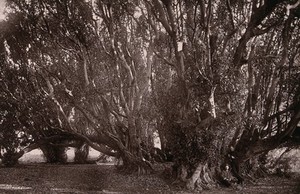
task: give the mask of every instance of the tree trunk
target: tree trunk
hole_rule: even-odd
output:
[[[18,153],[13,150],[9,150],[6,152],[1,156],[2,164],[7,167],[11,167],[17,165],[18,163],[18,159],[20,158]]]
[[[137,173],[138,175],[143,174],[147,174],[153,172],[154,170],[151,164],[136,153],[129,152],[126,148],[122,148],[124,149],[120,150],[121,154],[121,157],[123,161],[123,165],[120,169],[124,172],[129,173]]]
[[[195,189],[195,185],[197,181],[200,177],[200,176],[203,166],[202,164],[199,164],[193,174],[188,180],[186,184],[186,185],[189,190],[193,190]]]
[[[47,144],[40,147],[43,153],[47,163],[61,163],[63,164],[67,162],[67,156],[65,152],[65,147],[54,146]]]
[[[186,180],[186,185],[187,189],[192,190],[196,190],[194,189],[200,190],[207,189],[211,189],[211,188],[216,186],[216,183],[212,175],[213,173],[217,173],[208,168],[208,164],[206,162],[205,164],[199,163],[196,168],[193,172],[191,176],[187,179]]]
[[[79,146],[80,147],[75,148],[75,153],[74,162],[79,164],[83,164],[87,163],[87,160],[89,152],[89,146],[87,144],[83,144]]]

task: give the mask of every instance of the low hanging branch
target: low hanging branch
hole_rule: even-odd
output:
[[[59,109],[64,118],[67,123],[68,127],[69,130],[67,132],[73,135],[78,138],[83,140],[90,146],[94,149],[98,151],[107,155],[118,157],[118,153],[117,152],[113,152],[109,149],[102,145],[97,144],[92,141],[87,137],[81,134],[74,132],[76,131],[72,126],[61,105],[55,97],[54,95],[54,91],[53,87],[48,78],[45,78],[49,90],[49,94],[48,95],[53,101]],[[94,124],[94,126],[95,126],[94,122],[86,115],[85,115],[89,120],[89,122]],[[85,113],[83,110],[82,113]],[[78,106],[77,107],[78,109]]]

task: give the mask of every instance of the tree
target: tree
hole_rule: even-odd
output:
[[[24,48],[29,47],[30,52],[21,58],[30,60],[36,75],[41,76],[44,80],[41,88],[59,111],[58,120],[62,121],[60,128],[65,132],[88,143],[92,147],[106,154],[116,155],[116,151],[121,155],[125,166],[132,168],[152,169],[150,165],[142,159],[140,143],[147,133],[144,131],[141,110],[144,95],[148,92],[151,67],[151,51],[147,52],[143,46],[149,44],[141,37],[135,38],[136,22],[129,9],[134,3],[129,1],[126,5],[117,4],[113,5],[99,1],[94,7],[90,3],[74,1],[58,2],[49,2],[35,1],[29,2],[21,1],[19,2],[9,2],[13,12],[11,16],[20,15],[19,21],[21,30],[26,31],[30,34],[29,42],[24,43]],[[131,25],[132,27],[124,37],[120,32]],[[17,53],[15,45],[8,43],[10,47]],[[128,39],[133,40],[131,44],[127,43]],[[123,14],[125,19],[121,18],[119,14]],[[108,30],[101,34],[101,30]],[[12,61],[18,58],[12,57]],[[95,17],[98,23],[94,22]],[[115,152],[110,152],[112,148]],[[93,40],[97,41],[91,44]]]
[[[298,88],[298,82],[289,82],[288,86],[284,84],[291,75],[291,67],[295,60],[289,61],[288,53],[292,53],[291,39],[294,34],[293,30],[299,31],[294,25],[300,21],[294,14],[286,15],[285,6],[283,1],[244,2],[234,3],[230,1],[224,2],[209,1],[205,3],[196,1],[145,1],[152,6],[151,10],[161,28],[170,48],[171,54],[160,56],[162,63],[172,66],[173,72],[171,86],[165,94],[165,101],[161,95],[159,106],[162,112],[167,139],[174,152],[178,152],[176,170],[180,179],[187,183],[188,187],[192,189],[196,186],[205,187],[212,182],[204,177],[210,166],[221,166],[212,159],[219,157],[219,161],[230,162],[235,176],[242,181],[239,170],[240,164],[260,154],[283,144],[288,140],[288,136],[295,128],[299,121],[295,107],[298,102],[292,103],[290,98],[297,93],[286,91],[287,87]],[[292,105],[288,110],[282,110],[283,106]],[[275,53],[281,54],[281,58],[273,57]],[[226,135],[230,136],[222,142],[219,141]],[[273,69],[271,74],[267,73],[267,68]],[[204,143],[206,140],[217,143],[210,144]],[[272,122],[267,124],[265,118]],[[217,172],[211,167],[211,171]],[[183,150],[179,154],[178,150]],[[217,157],[212,153],[217,153]],[[278,53],[279,48],[282,52]]]
[[[242,182],[243,178],[239,170],[240,165],[255,157],[279,146],[288,144],[295,129],[299,122],[299,83],[295,80],[299,79],[298,67],[299,57],[299,3],[295,1],[220,1],[166,0],[142,1],[132,0],[108,2],[103,0],[93,1],[48,1],[8,1],[11,9],[10,17],[7,22],[14,23],[7,29],[16,29],[14,37],[4,36],[9,52],[7,56],[12,65],[20,63],[39,84],[37,90],[49,104],[42,115],[51,113],[51,117],[57,122],[44,139],[51,139],[51,144],[68,143],[75,143],[78,148],[84,143],[106,154],[121,157],[125,168],[131,171],[147,172],[153,168],[146,159],[151,149],[153,132],[158,131],[162,144],[162,151],[172,154],[174,159],[174,171],[178,180],[183,181],[188,188],[207,188],[215,185],[217,176],[223,163],[230,163],[234,175]],[[30,93],[20,87],[20,92]]]

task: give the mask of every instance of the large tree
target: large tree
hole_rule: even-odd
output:
[[[40,90],[44,92],[51,101],[53,106],[59,110],[58,119],[61,123],[60,130],[84,141],[94,148],[106,154],[122,157],[124,165],[130,169],[147,170],[151,169],[151,165],[143,160],[141,144],[143,140],[146,143],[152,135],[147,133],[147,127],[149,123],[144,120],[141,109],[146,107],[144,97],[149,91],[152,60],[153,53],[150,40],[151,36],[150,32],[142,32],[141,26],[146,21],[135,17],[134,12],[139,3],[132,1],[111,3],[99,1],[95,3],[79,1],[8,1],[11,11],[8,17],[8,23],[13,21],[20,31],[28,36],[24,37],[23,34],[8,36],[7,47],[12,54],[20,52],[19,56],[14,55],[9,57],[13,64],[17,64],[20,57],[29,71],[33,71],[35,75],[42,78]],[[23,40],[15,46],[12,40],[18,38]],[[17,48],[21,46],[24,51],[23,55]]]
[[[5,60],[10,62],[12,67],[21,64],[34,79],[38,79],[38,90],[57,113],[53,115],[60,125],[55,127],[67,137],[81,141],[79,147],[84,143],[106,154],[121,157],[126,169],[147,171],[153,167],[145,159],[152,143],[153,132],[157,131],[161,140],[163,151],[170,152],[174,157],[174,169],[179,180],[185,182],[188,188],[205,187],[215,184],[215,177],[222,163],[230,163],[235,176],[242,181],[239,165],[251,158],[288,143],[299,121],[299,34],[299,1],[273,1],[269,0],[257,1],[223,1],[211,0],[205,1],[183,0],[142,0],[111,1],[49,0],[14,1],[9,0],[10,12],[5,25],[13,24],[5,33],[2,49],[7,50]],[[11,36],[8,32],[12,29],[17,29]],[[31,91],[21,90],[27,93]],[[51,136],[56,140],[57,136]]]
[[[299,2],[293,1],[228,1],[224,2],[212,1],[144,1],[151,7],[150,11],[154,17],[155,25],[160,32],[157,38],[161,37],[156,48],[162,64],[171,66],[170,76],[165,78],[171,80],[171,84],[160,85],[166,91],[158,94],[159,108],[163,117],[161,122],[164,129],[162,133],[176,156],[176,171],[182,181],[186,182],[189,188],[210,186],[213,182],[210,171],[217,171],[213,168],[227,162],[231,164],[233,172],[240,182],[244,181],[239,172],[240,165],[251,158],[282,145],[286,144],[299,122],[299,102],[297,89],[299,85],[297,72],[299,57],[298,51],[299,39],[299,18],[297,14],[299,9]]]

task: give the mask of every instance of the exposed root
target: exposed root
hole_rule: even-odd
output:
[[[150,162],[141,160],[142,159],[134,159],[134,161],[126,162],[119,166],[118,167],[119,172],[126,174],[135,174],[135,172],[138,176],[146,174],[150,174],[154,172],[154,169]]]
[[[193,190],[197,188],[199,190],[206,190],[216,187],[216,183],[212,177],[210,169],[209,169],[207,164],[204,164],[204,165],[200,163],[192,175],[186,182],[186,186],[189,190]]]
[[[188,174],[186,166],[182,165],[179,167],[174,168],[176,169],[172,169],[177,173],[176,176],[177,177],[175,181],[171,183],[174,185],[178,185],[185,184],[187,181],[187,176]]]

